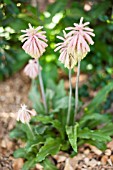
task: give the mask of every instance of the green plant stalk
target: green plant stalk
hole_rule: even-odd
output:
[[[46,114],[47,112],[47,108],[46,99],[45,95],[43,82],[42,77],[41,71],[40,68],[39,61],[37,60],[38,67],[39,73],[39,79],[41,91],[42,95],[43,102],[45,109]]]
[[[72,94],[72,90],[71,77],[71,69],[69,69],[69,89],[70,87],[69,98],[68,108],[67,121],[67,125],[69,125],[70,118],[71,110],[71,102]]]
[[[27,125],[30,131],[33,138],[34,140],[35,137],[31,127],[29,123],[27,123]]]
[[[35,79],[32,79],[31,85],[31,89],[33,85],[34,86],[36,84]]]
[[[79,59],[78,64],[77,73],[76,80],[75,93],[75,113],[74,117],[75,119],[78,112],[78,100],[79,102],[78,97],[78,87],[79,83],[80,69],[80,63],[81,61]]]

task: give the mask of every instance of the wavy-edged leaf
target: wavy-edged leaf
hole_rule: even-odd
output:
[[[16,152],[15,150],[13,154],[15,158],[26,158],[26,153],[25,148],[20,148],[16,150]]]
[[[82,118],[81,118],[79,122],[80,126],[80,127],[84,127],[89,124],[90,126],[92,122],[93,123],[94,121],[95,125],[95,126],[102,123],[109,123],[111,120],[111,115],[107,114],[103,114],[97,113],[89,114],[85,113]]]
[[[106,142],[111,141],[111,139],[109,135],[110,134],[106,134],[106,136],[104,132],[101,131],[103,130],[91,130],[87,128],[83,128],[85,129],[78,129],[78,138],[85,139],[89,139],[97,141],[95,140],[97,140],[101,142]]]
[[[53,155],[57,154],[60,149],[61,144],[61,140],[58,138],[54,139],[52,138],[48,138],[45,143],[44,146],[41,147],[37,155],[36,156],[36,161],[39,162],[43,161],[48,155]]]
[[[106,143],[104,142],[97,141],[93,140],[95,141],[91,140],[87,140],[83,143],[88,143],[95,146],[99,149],[103,151],[106,149]]]
[[[102,129],[101,127],[102,134],[103,132],[105,136],[106,134],[110,136],[113,136],[113,123],[111,121],[108,125],[107,123]]]
[[[68,136],[69,141],[74,151],[77,152],[77,130],[79,125],[78,124],[77,122],[76,125],[72,126],[66,126],[66,132]]]
[[[29,170],[35,166],[36,162],[35,163],[35,158],[31,157],[33,158],[31,158],[27,161],[25,163],[22,168],[22,170]]]
[[[44,125],[39,125],[35,127],[35,130],[36,134],[39,134],[37,135],[41,134],[42,135],[46,130],[48,126]]]
[[[39,136],[36,136],[36,138],[32,140],[29,140],[26,145],[25,147],[26,153],[27,153],[31,152],[34,147],[38,148],[37,147],[37,146],[44,143],[45,142],[42,136],[41,135],[37,135]]]

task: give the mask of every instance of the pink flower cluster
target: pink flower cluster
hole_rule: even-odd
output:
[[[69,68],[73,68],[78,61],[83,59],[87,54],[90,50],[89,44],[93,45],[94,43],[91,37],[91,36],[95,36],[94,32],[93,34],[93,29],[85,26],[89,25],[89,22],[87,22],[83,23],[83,17],[82,17],[79,24],[75,23],[74,24],[75,27],[69,27],[65,29],[70,31],[71,32],[67,33],[68,34],[64,33],[64,38],[58,36],[56,37],[64,41],[61,43],[56,44],[57,48],[56,47],[55,52],[59,50],[60,50],[60,55],[59,59],[63,64],[64,62],[65,67]]]
[[[22,47],[25,51],[27,53],[32,57],[34,58],[38,58],[45,52],[45,48],[48,46],[46,42],[47,42],[47,40],[45,34],[46,32],[45,31],[41,31],[41,28],[42,30],[43,26],[38,26],[36,29],[29,24],[29,28],[25,30],[22,30],[20,31],[25,33],[25,34],[21,36],[22,40],[22,42],[24,42],[23,46]]]
[[[67,36],[66,32],[63,30],[64,37],[58,36],[56,37],[59,39],[63,41],[64,42],[58,43],[56,45],[56,49],[54,50],[55,52],[59,50],[60,50],[60,55],[59,59],[61,62],[62,63],[63,63],[65,67],[69,68],[73,68],[76,63],[76,62],[73,56],[73,50],[72,52],[71,48],[68,47],[69,42],[71,39],[71,37]]]
[[[35,116],[36,114],[35,110],[31,110],[31,111],[26,108],[28,107],[24,104],[25,105],[21,105],[21,109],[19,109],[17,117],[17,121],[21,121],[23,123],[29,123],[30,120],[32,116]]]

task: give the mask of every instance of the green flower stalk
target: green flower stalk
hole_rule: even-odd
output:
[[[69,69],[69,90],[70,88],[69,93],[69,97],[68,106],[67,121],[67,125],[69,125],[71,113],[71,107],[72,91],[71,76],[71,70],[73,67],[74,62],[73,59],[72,53],[70,49],[68,48],[69,38],[68,36],[67,38],[67,35],[65,31],[63,31],[64,37],[58,36],[56,37],[59,39],[63,41],[64,42],[58,43],[56,45],[56,49],[53,51],[57,52],[56,51],[60,50],[60,55],[59,59],[64,65],[66,67]]]
[[[89,44],[93,45],[94,43],[94,42],[91,37],[91,36],[95,36],[94,32],[93,34],[93,29],[92,29],[86,26],[89,25],[89,22],[87,22],[83,23],[83,17],[81,17],[79,24],[75,23],[74,22],[74,27],[69,27],[64,30],[69,30],[69,34],[68,32],[67,35],[65,31],[63,31],[64,35],[64,37],[63,37],[58,36],[56,37],[64,41],[61,43],[56,44],[56,47],[55,52],[59,50],[60,50],[60,55],[59,59],[64,65],[66,67],[69,69],[75,68],[74,67],[78,62],[78,68],[76,80],[75,93],[75,117],[78,111],[78,88],[80,72],[80,64],[81,60],[85,57],[90,50]],[[72,93],[72,87],[70,86],[69,104],[68,110],[67,123],[67,124],[69,123],[70,111],[71,104],[70,104]],[[70,81],[70,75],[69,77],[69,83]]]
[[[41,71],[40,64],[39,66],[39,61],[37,59],[38,69],[38,73],[40,85],[41,91],[43,102],[45,109],[46,114],[47,112],[47,107],[45,94],[44,89],[43,81]]]
[[[27,125],[31,134],[32,138],[35,139],[35,137],[31,127],[29,123],[27,123]]]
[[[94,42],[91,37],[91,36],[95,36],[94,32],[93,34],[93,29],[92,29],[86,26],[89,25],[89,22],[87,22],[83,23],[83,17],[81,17],[79,24],[75,23],[74,22],[74,27],[69,27],[65,29],[70,31],[67,35],[69,40],[68,49],[70,49],[72,51],[73,61],[73,67],[78,63],[77,75],[76,79],[75,94],[75,114],[74,118],[77,114],[78,110],[78,88],[80,72],[80,63],[83,58],[86,57],[87,54],[90,50],[90,46],[89,48],[90,43],[92,46],[94,43]]]
[[[71,105],[72,93],[72,89],[71,76],[71,69],[69,69],[69,90],[70,88],[69,97],[69,101],[68,108],[67,121],[67,125],[69,125],[70,119],[71,109]]]
[[[75,116],[74,116],[76,120],[76,116],[78,111],[78,101],[79,103],[78,96],[78,89],[79,83],[80,69],[80,62],[82,61],[78,61],[78,66],[76,80],[75,93]]]

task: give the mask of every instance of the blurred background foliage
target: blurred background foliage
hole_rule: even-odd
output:
[[[28,27],[28,23],[30,23],[36,27],[42,24],[47,33],[48,43],[48,47],[46,51],[43,56],[40,60],[43,67],[43,71],[46,72],[44,79],[46,80],[50,77],[54,80],[58,80],[58,68],[60,68],[66,72],[68,71],[64,67],[58,60],[59,54],[54,52],[55,45],[58,41],[55,36],[59,34],[62,36],[62,30],[69,26],[73,26],[73,22],[79,22],[81,16],[83,16],[85,21],[89,21],[96,35],[94,39],[95,43],[91,48],[91,52],[87,56],[82,62],[81,67],[81,71],[88,74],[90,78],[90,83],[94,89],[98,87],[103,86],[112,78],[113,70],[113,35],[113,13],[112,0],[90,1],[63,0],[51,0],[45,1],[43,0],[39,2],[39,0],[34,1],[24,0],[0,0],[0,53],[0,80],[11,75],[15,72],[23,68],[29,57],[21,48],[22,44],[19,37],[21,34],[21,29],[25,29]]]

